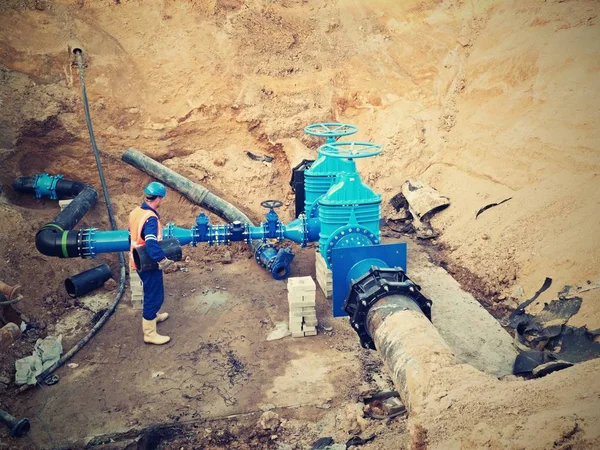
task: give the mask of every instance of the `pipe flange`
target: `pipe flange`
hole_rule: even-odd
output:
[[[325,243],[326,254],[324,255],[329,269],[332,269],[332,250],[335,248],[358,247],[376,245],[380,242],[377,235],[374,232],[367,228],[359,225],[347,225],[338,229],[328,237]]]
[[[371,267],[370,271],[353,283],[344,304],[343,308],[349,316],[351,325],[358,335],[363,348],[375,350],[375,344],[367,329],[367,318],[370,308],[380,300],[391,295],[403,295],[414,301],[424,315],[431,321],[431,311],[432,301],[421,294],[420,287],[409,279],[401,268],[385,268]]]
[[[173,222],[169,222],[166,226],[166,236],[165,234],[164,238],[169,238],[174,237],[174,231],[175,225]]]
[[[94,244],[94,235],[98,229],[94,228],[89,228],[87,229],[82,229],[80,232],[80,253],[82,258],[95,258],[96,254]]]
[[[255,253],[254,252],[255,259],[260,266],[264,268],[268,268],[268,264],[271,263],[274,258],[271,258],[271,259],[267,264],[263,264],[260,257],[259,253],[263,251],[264,249],[269,248],[276,248],[274,244],[270,243],[264,243],[256,248]]]

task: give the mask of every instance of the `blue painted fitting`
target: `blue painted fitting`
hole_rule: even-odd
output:
[[[287,278],[290,272],[290,267],[291,263],[295,256],[290,247],[284,247],[280,248],[275,257],[270,264],[270,269],[272,277],[277,280],[281,280]]]
[[[288,224],[283,226],[284,230],[283,234],[284,238],[288,239],[296,243],[301,244],[302,247],[305,247],[308,241],[308,230],[306,218],[305,214],[300,214],[299,217]]]
[[[167,239],[167,234],[168,232],[168,237],[175,238],[179,241],[180,245],[184,245],[193,244],[195,240],[194,231],[194,227],[187,229],[174,226],[175,225],[171,223],[167,225],[167,228],[163,228],[163,238]]]
[[[277,254],[277,250],[273,244],[269,243],[258,246],[255,252],[255,258],[258,264],[266,268],[268,267],[269,263]]]
[[[233,241],[240,241],[244,240],[244,236],[245,226],[239,221],[235,221],[230,225],[231,239]]]
[[[83,258],[94,258],[96,255],[96,249],[97,245],[96,240],[97,240],[95,228],[90,228],[81,230],[79,238],[81,243],[81,249],[80,256]]]
[[[258,264],[270,271],[273,278],[280,280],[285,278],[289,275],[291,262],[295,256],[290,247],[283,247],[278,250],[273,244],[267,243],[258,247],[255,253],[255,258]]]
[[[310,242],[314,242],[319,240],[320,235],[321,223],[319,219],[317,218],[312,218],[308,219],[307,227],[308,231],[308,241]]]
[[[272,209],[270,209],[265,216],[267,220],[266,225],[267,230],[266,230],[268,238],[276,238],[277,234],[278,224],[279,218],[276,212]]]
[[[130,247],[129,240],[129,234],[128,230],[102,231],[98,231],[93,228],[81,230],[82,256],[87,253],[91,257],[95,256],[95,254],[106,253],[129,251]]]
[[[56,188],[57,183],[62,179],[63,179],[63,175],[58,175],[52,176],[46,173],[35,174],[34,184],[35,194],[36,198],[40,198],[47,197],[51,199],[57,199]]]
[[[208,242],[208,230],[209,218],[203,212],[196,217],[195,237],[194,242]]]
[[[230,233],[228,225],[210,225],[209,228],[208,238],[209,238],[208,242],[210,246],[215,245],[219,246],[222,245],[226,245],[230,243],[230,238],[229,240]]]
[[[350,268],[346,277],[346,286],[351,286],[357,280],[364,276],[372,267],[383,268],[389,268],[389,265],[381,259],[377,258],[367,258],[357,262]]]
[[[341,248],[364,247],[379,244],[379,237],[375,232],[368,228],[354,224],[340,227],[324,239],[323,233],[320,233],[320,251],[324,258],[329,269],[332,269],[332,253],[334,249]]]

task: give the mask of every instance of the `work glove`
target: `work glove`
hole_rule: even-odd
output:
[[[174,261],[169,259],[166,257],[164,258],[158,262],[158,266],[159,270],[163,270],[165,269],[174,263]]]

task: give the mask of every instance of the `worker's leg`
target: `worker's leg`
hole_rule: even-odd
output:
[[[154,320],[164,301],[164,294],[163,275],[161,270],[152,270],[145,272],[138,272],[143,284],[144,301],[143,302],[143,318],[147,320]]]
[[[143,313],[143,321],[144,341],[148,343],[159,344],[164,344],[171,339],[167,336],[162,336],[156,332],[157,314],[164,300],[164,293],[163,276],[162,271],[158,270],[144,272],[138,272],[142,281],[144,294]]]

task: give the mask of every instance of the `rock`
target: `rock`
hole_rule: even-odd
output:
[[[228,264],[232,263],[232,256],[230,251],[226,251],[223,256],[221,260],[222,263],[224,264]]]
[[[80,366],[78,365],[80,364],[74,363],[70,363],[66,365],[70,368],[73,369],[74,369]]]
[[[220,167],[224,166],[227,163],[228,159],[224,157],[220,157],[213,160],[213,164]]]
[[[116,281],[112,278],[110,278],[105,282],[103,286],[105,290],[110,291],[112,291],[116,289],[117,287],[118,286]]]
[[[363,405],[358,403],[346,405],[337,417],[339,426],[350,435],[359,435],[367,426],[367,422],[363,416]]]
[[[22,332],[21,331],[20,327],[13,323],[10,322],[0,329],[0,350],[6,349],[15,341],[20,338]]]
[[[266,411],[260,417],[257,424],[261,429],[266,430],[276,430],[280,424],[280,420],[279,415],[272,411]]]
[[[11,381],[8,377],[0,376],[0,383],[2,384],[9,385]]]

